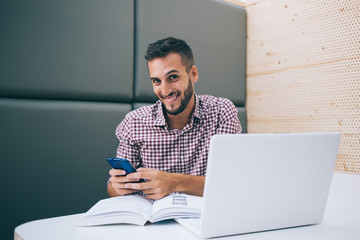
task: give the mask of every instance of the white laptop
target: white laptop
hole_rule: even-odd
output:
[[[203,238],[207,238],[269,230],[308,225],[320,223],[324,214],[329,189],[337,155],[340,138],[338,133],[284,133],[279,134],[252,134],[230,135],[216,135],[211,138],[205,184],[202,214],[200,219],[177,219],[179,223]]]

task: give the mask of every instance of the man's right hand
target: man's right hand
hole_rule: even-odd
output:
[[[108,192],[110,197],[113,197],[126,195],[138,192],[138,190],[130,189],[125,187],[125,184],[129,181],[125,176],[126,172],[124,170],[116,169],[112,169],[109,171],[110,177],[111,175],[110,182],[108,185]],[[139,181],[137,180],[135,179],[135,181]]]

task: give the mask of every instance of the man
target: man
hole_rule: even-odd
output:
[[[120,143],[117,152],[117,157],[125,158],[138,168],[136,173],[131,173],[124,177],[125,171],[111,169],[108,187],[108,192],[111,197],[141,192],[151,199],[159,199],[173,192],[180,192],[193,195],[202,196],[203,193],[210,137],[215,134],[236,134],[241,133],[241,125],[237,116],[237,111],[234,105],[230,100],[207,95],[197,96],[194,92],[194,83],[198,81],[199,76],[190,47],[182,40],[170,37],[158,41],[148,46],[145,58],[147,62],[154,92],[159,99],[154,105],[143,107],[129,113],[115,130]],[[146,179],[144,183],[130,183],[140,179]]]

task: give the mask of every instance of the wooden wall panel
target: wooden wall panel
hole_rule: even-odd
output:
[[[247,105],[248,133],[273,132],[340,132],[342,135],[338,158],[335,170],[339,172],[355,173],[360,174],[360,0],[339,1],[335,0],[309,1],[285,0],[246,1],[246,7],[248,20],[247,63]]]

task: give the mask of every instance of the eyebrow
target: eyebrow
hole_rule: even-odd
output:
[[[173,73],[179,73],[179,71],[177,70],[173,70],[169,71],[169,72],[164,75],[167,76]],[[150,77],[151,80],[159,80],[159,78],[155,77]]]
[[[172,70],[168,72],[165,76],[167,76],[171,74],[172,73],[178,73],[180,72],[176,70]]]

